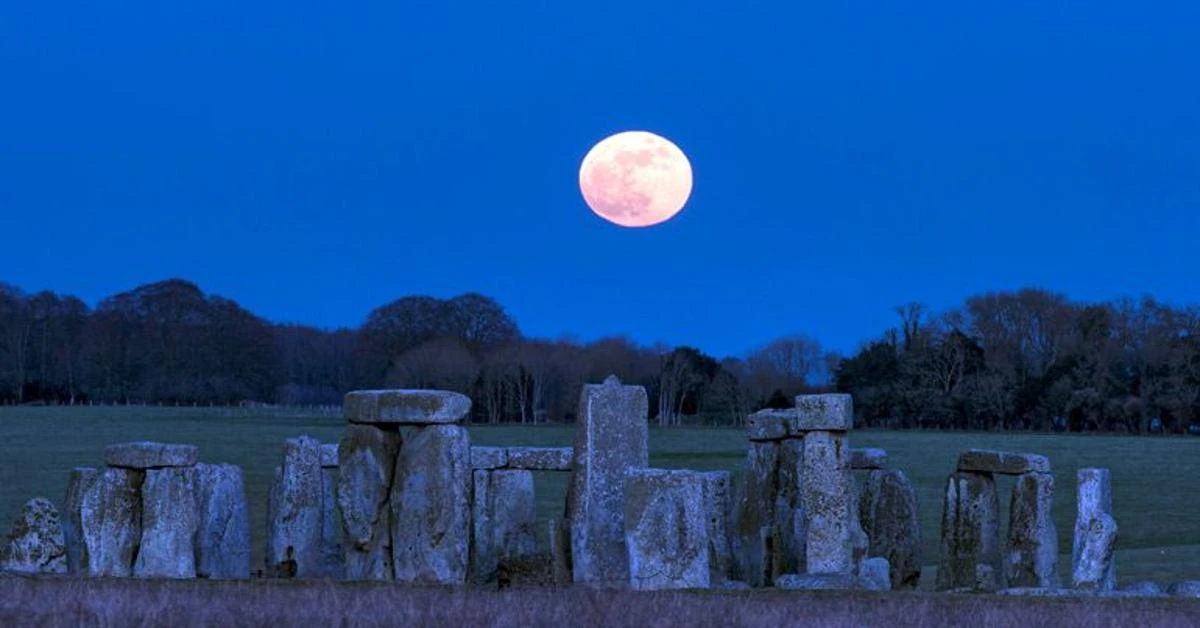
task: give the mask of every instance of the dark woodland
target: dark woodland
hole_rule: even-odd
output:
[[[0,402],[7,404],[139,403],[181,405],[277,404],[288,405],[338,404],[345,391],[370,388],[442,388],[467,393],[474,399],[474,423],[572,421],[580,385],[614,373],[648,389],[651,421],[659,425],[738,425],[748,413],[766,407],[789,407],[794,394],[834,390],[852,393],[862,427],[1004,430],[1113,431],[1133,433],[1200,431],[1200,307],[1172,307],[1149,299],[1077,304],[1058,293],[1034,288],[975,296],[948,312],[932,313],[917,303],[896,308],[897,323],[849,357],[826,352],[812,336],[788,335],[739,357],[715,358],[694,347],[642,346],[622,337],[587,342],[525,337],[512,317],[492,298],[472,293],[446,299],[409,295],[373,310],[359,328],[331,330],[265,321],[230,299],[206,294],[189,281],[171,279],[110,296],[91,308],[78,298],[47,292],[30,294],[0,283]]]

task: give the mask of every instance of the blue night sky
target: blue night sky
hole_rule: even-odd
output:
[[[90,302],[150,281],[183,276],[270,319],[330,327],[359,325],[371,309],[404,295],[482,292],[500,301],[528,335],[588,340],[611,334],[699,347],[717,356],[738,354],[781,335],[804,332],[843,352],[895,323],[894,306],[916,300],[940,311],[980,292],[1040,285],[1081,301],[1150,294],[1172,304],[1200,302],[1200,2],[752,2],[396,2],[376,4],[309,2],[48,2],[4,2],[0,23],[0,281],[75,294]],[[585,206],[577,187],[578,164],[592,144],[613,132],[641,128],[667,136],[688,154],[696,174],[693,196],[677,219],[650,229],[624,229],[602,221]]]

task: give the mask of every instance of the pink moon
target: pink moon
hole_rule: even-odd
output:
[[[625,227],[647,227],[665,222],[682,210],[690,195],[692,187],[692,169],[687,157],[674,143],[653,133],[642,131],[626,131],[610,136],[596,144],[586,155],[580,168],[579,183],[584,200],[594,213],[606,220]]]

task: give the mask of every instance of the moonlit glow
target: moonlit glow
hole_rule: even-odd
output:
[[[644,131],[628,131],[613,135],[596,144],[586,155],[581,165],[579,177],[582,195],[593,212],[606,220],[625,227],[644,227],[662,223],[676,215],[685,206],[692,188],[692,170],[688,159],[676,145],[663,137]]]

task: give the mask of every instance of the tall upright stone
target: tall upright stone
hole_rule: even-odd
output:
[[[322,570],[325,575],[331,578],[340,579],[345,575],[344,564],[344,553],[342,545],[342,525],[337,496],[338,472],[338,443],[322,443],[320,453],[322,500],[322,521],[321,540]]]
[[[87,574],[93,576],[128,577],[132,575],[134,561],[142,533],[142,514],[141,491],[145,476],[145,471],[124,468],[110,467],[101,472],[85,490],[81,502],[81,535],[84,545],[83,553],[87,558]]]
[[[470,510],[469,495],[471,475],[469,439],[465,428],[456,425],[434,424],[417,428],[401,449],[396,462],[390,497],[391,532],[394,574],[396,581],[421,584],[464,584],[467,578],[470,534]]]
[[[480,583],[489,581],[500,566],[510,562],[528,559],[537,553],[536,527],[537,522],[533,472],[526,470],[477,470],[473,472],[471,558],[473,579]]]
[[[1110,471],[1104,468],[1082,468],[1077,471],[1078,494],[1077,501],[1077,517],[1075,522],[1072,552],[1072,575],[1076,585],[1103,591],[1111,591],[1116,585],[1115,562],[1113,558],[1113,547],[1116,541],[1116,524],[1112,517],[1112,496]],[[1089,540],[1093,546],[1087,553],[1088,564],[1084,564],[1084,549]],[[1093,519],[1103,519],[1102,514],[1109,518],[1094,524]]]
[[[775,512],[779,481],[778,473],[780,456],[780,446],[778,442],[762,441],[751,441],[743,468],[742,480],[737,490],[732,541],[735,570],[734,579],[741,580],[754,587],[769,586],[773,581],[773,547],[769,550],[763,530],[767,530],[768,539],[775,524]]]
[[[166,467],[148,469],[142,488],[142,533],[133,570],[134,576],[158,578],[192,578],[196,577],[195,558],[195,539],[199,524],[197,505],[195,467]]]
[[[307,436],[287,439],[284,446],[277,506],[268,531],[267,557],[269,565],[279,565],[288,559],[288,548],[292,547],[295,564],[295,576],[301,578],[318,578],[324,576],[322,546],[322,476],[320,462],[320,442]]]
[[[249,579],[251,564],[251,540],[247,504],[242,471],[240,467],[232,464],[211,464],[201,463],[196,466],[196,490],[199,524],[195,543],[196,559],[196,573],[198,577],[217,579]]]
[[[644,387],[623,385],[611,374],[601,385],[584,385],[580,398],[574,447],[573,472],[567,495],[567,515],[570,521],[571,560],[574,583],[596,586],[625,587],[630,579],[625,533],[624,509],[626,474],[631,470],[648,467],[648,400]]]
[[[707,481],[700,472],[683,470],[636,469],[629,472],[624,503],[630,587],[639,590],[707,588],[711,582],[708,509],[705,502],[705,485]]]
[[[1057,532],[1051,514],[1054,485],[1054,478],[1050,473],[1028,472],[1017,477],[1012,493],[1007,554],[1005,558],[1005,578],[1007,587],[1025,587],[1056,588],[1061,585],[1057,568],[1058,552]]]
[[[804,484],[805,472],[805,441],[797,437],[778,442],[779,453],[775,496],[770,531],[771,549],[768,584],[783,574],[803,572],[806,568],[809,520],[807,516],[804,493],[807,489]]]
[[[917,589],[921,571],[921,538],[917,499],[915,489],[905,474],[899,470],[872,470],[867,474],[859,500],[860,522],[869,542],[867,553],[868,557],[882,557],[888,560],[891,589]]]
[[[942,522],[942,533],[937,580],[937,589],[942,590],[977,586],[979,569],[990,572],[995,578],[1003,575],[999,537],[999,504],[993,474],[985,472],[956,471],[948,477]],[[995,582],[994,586],[1003,588],[1003,582]]]
[[[802,500],[807,522],[805,555],[807,568],[806,572],[810,574],[835,573],[850,573],[854,567],[850,531],[852,480],[848,464],[848,449],[843,432],[812,431],[804,435],[804,478]]]
[[[63,523],[64,537],[67,545],[67,552],[68,572],[74,574],[87,574],[87,558],[85,546],[82,537],[81,510],[83,496],[89,486],[100,473],[96,468],[88,467],[74,468],[70,473],[65,502],[65,512],[62,517]]]
[[[732,549],[730,540],[732,508],[731,477],[728,471],[699,472],[699,477],[703,480],[704,506],[707,522],[709,545],[710,584],[714,586],[722,584],[731,578],[732,570]]]
[[[337,498],[343,527],[344,571],[346,580],[392,580],[394,576],[392,561],[391,520],[389,501],[396,460],[402,441],[399,431],[383,429],[372,425],[361,425],[349,423],[338,445],[338,470]]]

